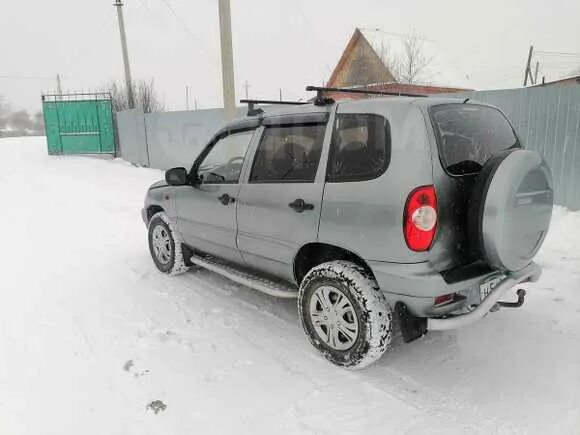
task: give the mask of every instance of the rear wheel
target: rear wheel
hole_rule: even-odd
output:
[[[171,223],[167,216],[164,212],[158,212],[149,220],[148,235],[149,247],[152,258],[156,266],[161,272],[173,275],[181,274],[189,270],[189,262],[187,256],[190,250],[182,244],[174,231]]]
[[[382,292],[373,278],[364,268],[347,261],[333,261],[316,266],[308,272],[300,286],[298,303],[300,316],[303,328],[311,344],[320,351],[326,359],[337,365],[350,368],[362,368],[378,360],[389,347],[392,336],[391,328],[392,324],[391,311]]]

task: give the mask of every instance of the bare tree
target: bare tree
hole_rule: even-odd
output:
[[[43,113],[39,111],[34,114],[31,118],[32,122],[31,127],[32,132],[36,135],[43,135],[45,131],[44,120]]]
[[[31,121],[29,113],[25,110],[19,110],[12,113],[8,119],[8,123],[12,129],[24,132],[30,129]]]
[[[0,95],[0,130],[4,129],[6,127],[9,111],[9,106],[4,97]]]
[[[4,97],[0,96],[0,137],[7,136],[16,136],[39,135],[44,134],[44,127],[43,116],[41,112],[38,112],[32,116],[25,110],[11,111],[10,106],[6,101]]]
[[[133,92],[136,108],[143,110],[143,112],[147,113],[163,111],[165,109],[157,94],[154,84],[154,80],[152,79],[148,81],[141,80],[133,84]],[[111,81],[105,88],[111,94],[113,109],[116,112],[127,110],[129,109],[129,104],[126,89],[123,85],[118,85],[115,81]]]
[[[383,63],[387,68],[393,77],[395,81],[399,81],[399,72],[401,69],[401,59],[394,55],[391,49],[390,45],[383,42],[380,48],[380,57]],[[379,82],[385,82],[390,81],[388,77],[384,77],[379,80]]]
[[[430,79],[428,68],[431,65],[433,58],[425,53],[423,40],[414,32],[406,38],[404,42],[404,57],[401,62],[399,73],[399,81],[407,83],[414,84],[420,81],[426,81]]]
[[[140,80],[136,86],[136,92],[133,93],[136,97],[136,103],[138,107],[142,108],[145,113],[154,112],[159,112],[164,110],[164,106],[158,97],[154,85],[154,80],[152,79],[149,81]]]
[[[423,39],[414,31],[410,35],[406,36],[403,41],[403,52],[396,56],[389,45],[383,44],[380,49],[383,62],[391,72],[398,82],[413,84],[421,82],[428,82],[432,77],[429,66],[430,67],[433,61],[433,57],[426,54],[425,52]]]

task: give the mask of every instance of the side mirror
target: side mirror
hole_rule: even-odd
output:
[[[182,167],[178,167],[170,169],[165,172],[165,179],[168,184],[174,186],[179,186],[187,184],[187,170]]]

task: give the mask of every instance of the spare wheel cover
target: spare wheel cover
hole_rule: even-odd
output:
[[[531,262],[545,239],[551,218],[553,205],[553,185],[550,171],[546,163],[538,153],[533,151],[520,149],[508,152],[490,160],[480,175],[486,178],[480,180],[482,189],[475,188],[473,194],[480,196],[471,198],[472,205],[476,205],[479,248],[486,262],[493,268],[511,271],[521,270]]]

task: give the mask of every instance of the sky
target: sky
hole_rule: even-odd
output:
[[[580,2],[576,0],[554,0],[550,4],[533,0],[488,0],[481,2],[458,0],[422,0],[399,2],[379,0],[231,0],[236,94],[237,99],[246,97],[245,82],[250,98],[278,99],[281,88],[284,100],[308,97],[303,87],[310,84],[318,85],[328,79],[355,28],[373,29],[394,39],[413,32],[420,34],[437,55],[436,66],[440,69],[433,80],[437,84],[464,86],[476,89],[501,89],[521,86],[529,47],[532,43],[536,50],[563,53],[580,53]],[[40,92],[55,90],[57,72],[61,75],[64,89],[70,91],[95,90],[113,80],[123,81],[122,60],[118,28],[113,0],[0,0],[0,93],[10,102],[13,109],[40,110]],[[167,110],[185,110],[185,86],[190,87],[190,107],[196,101],[199,108],[221,107],[222,101],[217,0],[125,0],[124,12],[133,80],[153,79]],[[540,54],[533,59],[540,61],[540,75],[552,80],[580,67],[580,57]]]

